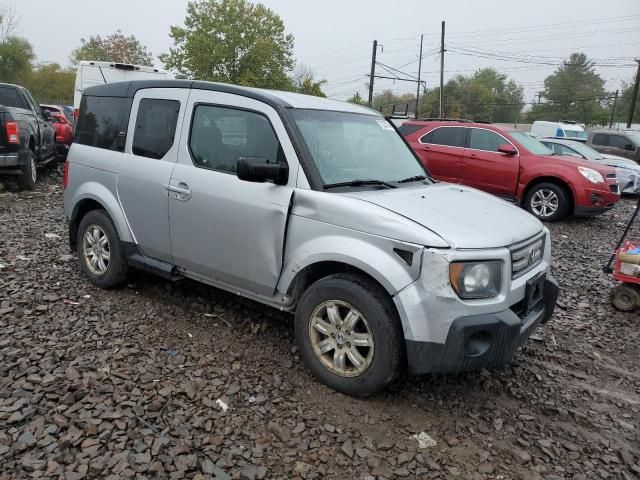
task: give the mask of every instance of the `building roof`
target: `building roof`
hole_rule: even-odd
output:
[[[186,80],[136,80],[125,82],[119,82],[89,87],[83,93],[90,96],[107,97],[120,97],[133,98],[138,90],[153,88],[178,88],[208,90],[244,96],[258,100],[275,107],[323,110],[354,113],[381,116],[379,112],[359,105],[313,96],[290,92],[262,89],[213,82]]]

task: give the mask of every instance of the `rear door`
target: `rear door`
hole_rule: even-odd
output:
[[[619,135],[609,135],[609,144],[604,151],[605,153],[615,155],[622,156],[628,158],[635,159],[635,151],[629,150],[626,147],[629,145],[633,145],[632,141],[623,135]]]
[[[465,142],[467,131],[466,127],[452,126],[440,126],[432,130],[418,139],[418,142],[413,144],[415,150],[427,168],[430,173],[435,179],[452,183],[460,183],[461,179]]]
[[[138,91],[133,101],[124,152],[119,163],[117,187],[119,198],[135,240],[145,254],[164,261],[171,262],[171,253],[169,231],[168,193],[167,189],[177,157],[179,134],[176,126],[181,125],[190,91],[185,89],[148,89]]]
[[[505,154],[498,151],[499,145],[510,144],[516,148],[508,139],[494,131],[482,128],[470,127],[467,137],[467,143],[462,170],[462,183],[490,193],[506,197],[514,197],[516,192],[519,166],[519,154],[513,155]]]
[[[23,91],[26,98],[29,103],[37,121],[38,133],[37,132],[38,138],[36,145],[38,161],[48,158],[55,154],[55,129],[52,123],[44,119],[43,111],[40,106],[25,88]]]

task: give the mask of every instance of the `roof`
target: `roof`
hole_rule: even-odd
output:
[[[430,126],[451,126],[468,128],[471,127],[482,128],[499,132],[505,132],[516,131],[516,129],[499,126],[486,122],[479,122],[463,119],[433,119],[431,120],[413,120],[402,123],[403,125]]]
[[[168,73],[167,71],[153,67],[149,66],[129,64],[120,62],[100,61],[87,60],[83,60],[78,62],[79,67],[81,65],[103,67],[117,68],[129,70],[134,70],[147,72],[160,73]]]
[[[90,96],[109,97],[118,97],[133,98],[138,90],[153,88],[175,88],[207,90],[233,94],[252,98],[263,102],[275,107],[323,110],[364,114],[376,116],[382,116],[379,112],[359,105],[313,96],[289,92],[254,88],[222,83],[187,80],[136,80],[125,82],[119,82],[89,87],[83,93]]]

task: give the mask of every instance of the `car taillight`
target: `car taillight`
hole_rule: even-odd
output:
[[[73,115],[74,117],[74,123],[77,123],[77,121],[79,114],[79,109],[75,107]]]
[[[67,190],[66,189],[68,185],[69,165],[68,161],[65,162],[65,163],[63,179],[63,189]]]
[[[7,137],[7,142],[10,144],[20,144],[19,133],[19,126],[17,122],[6,122],[5,125]]]

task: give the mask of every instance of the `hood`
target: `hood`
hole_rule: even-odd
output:
[[[511,245],[535,235],[542,231],[543,226],[536,218],[518,207],[491,195],[471,188],[443,183],[385,190],[349,192],[342,195],[362,200],[381,207],[413,221],[434,232],[444,239],[454,248],[467,248],[472,249],[501,247]]]
[[[602,154],[604,160],[600,160],[602,163],[614,167],[623,167],[632,170],[640,172],[640,166],[635,161],[626,158],[613,155],[606,154]]]

